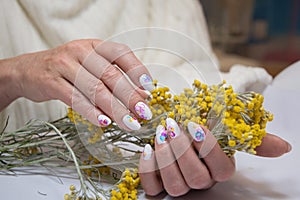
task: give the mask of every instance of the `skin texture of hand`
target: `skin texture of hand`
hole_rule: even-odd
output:
[[[142,185],[144,190],[147,195],[153,196],[157,195],[164,190],[171,196],[177,197],[185,194],[192,189],[208,189],[218,182],[222,182],[227,180],[235,173],[235,161],[233,157],[229,158],[222,150],[209,130],[204,127],[202,129],[205,133],[205,139],[197,141],[181,130],[180,134],[173,138],[169,137],[165,142],[161,143],[156,140],[155,145],[155,152],[151,149],[150,145],[146,145],[145,149],[140,159],[139,170]],[[268,134],[263,140],[261,146],[256,148],[257,156],[274,157],[278,157],[290,151],[292,147],[286,141],[272,134]]]
[[[116,43],[90,39],[91,40],[79,40],[70,42],[58,47],[45,51],[27,54],[12,58],[0,61],[0,69],[2,73],[0,76],[0,91],[3,96],[0,106],[1,111],[14,100],[20,97],[24,97],[34,101],[39,102],[55,99],[61,100],[94,124],[100,126],[107,126],[113,119],[121,127],[128,130],[135,130],[140,128],[140,125],[134,116],[149,120],[153,115],[144,101],[148,96],[144,89],[151,89],[152,83],[152,79],[148,71],[136,57],[130,49],[125,45]],[[129,79],[124,76],[125,72]]]

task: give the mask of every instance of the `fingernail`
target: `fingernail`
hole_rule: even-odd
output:
[[[150,160],[153,152],[152,148],[150,144],[146,144],[143,151],[143,159],[146,160]]]
[[[137,119],[129,115],[126,115],[123,117],[123,121],[126,126],[130,129],[133,130],[139,130],[141,127],[140,123],[137,120]]]
[[[111,124],[111,119],[106,116],[101,114],[102,115],[100,115],[97,117],[99,124],[101,127],[105,127]]]
[[[150,109],[146,104],[142,102],[138,102],[135,106],[135,110],[136,112],[142,119],[149,120],[152,118],[152,113]]]
[[[143,88],[149,91],[152,91],[154,88],[153,82],[151,78],[148,74],[144,74],[140,76],[139,80],[140,84],[144,87]]]
[[[164,127],[165,126],[160,125],[158,127],[157,125],[156,132],[156,136],[157,144],[162,144],[166,143],[167,136],[168,138],[167,132]]]
[[[286,153],[290,152],[292,150],[292,146],[288,143],[286,144],[288,145]]]
[[[166,121],[168,136],[169,134],[171,138],[173,138],[177,137],[180,133],[180,129],[177,123],[174,119],[170,118],[167,118]]]
[[[205,138],[205,133],[204,131],[199,124],[193,122],[189,122],[188,125],[188,130],[194,140],[198,142],[203,141]]]

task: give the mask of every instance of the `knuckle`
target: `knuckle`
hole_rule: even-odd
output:
[[[56,67],[65,68],[67,66],[68,66],[69,61],[68,60],[67,56],[64,54],[59,54],[61,55],[57,55],[52,59],[54,64],[55,64]]]
[[[60,47],[60,52],[69,56],[75,56],[75,57],[81,54],[87,54],[88,50],[92,48],[92,44],[85,40],[74,40],[72,41],[67,43]]]
[[[64,49],[68,52],[72,52],[81,51],[83,49],[83,45],[81,41],[79,40],[74,40],[70,42],[69,42],[64,45]]]
[[[89,98],[90,102],[91,101],[94,105],[99,94],[100,97],[104,95],[103,94],[105,90],[106,86],[105,87],[104,83],[97,79],[92,79],[94,80],[89,80],[88,83],[89,86],[87,90],[87,94]]]
[[[104,80],[116,82],[121,76],[121,74],[119,70],[114,67],[115,66],[109,65],[111,66],[107,67],[106,71],[104,73],[101,78]]]
[[[52,71],[53,71],[58,67],[62,68],[63,67],[68,66],[69,61],[67,54],[63,52],[58,49],[55,49],[55,50],[43,57],[44,64],[45,62],[44,68],[47,72]]]
[[[131,50],[127,45],[119,43],[115,43],[114,47],[113,48],[113,55],[114,53],[116,60],[119,57],[128,53],[132,51]]]

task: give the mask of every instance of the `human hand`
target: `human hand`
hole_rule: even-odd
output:
[[[146,194],[153,196],[158,194],[164,190],[171,196],[180,196],[185,194],[191,189],[208,189],[218,182],[222,182],[227,180],[235,173],[235,161],[233,157],[229,158],[223,151],[215,138],[208,129],[192,122],[188,125],[191,138],[182,130],[178,126],[174,120],[170,119],[167,122],[167,127],[171,127],[171,131],[168,138],[164,137],[166,132],[162,126],[157,127],[155,146],[155,151],[153,151],[150,145],[146,145],[143,153],[140,158],[139,171],[142,186]],[[272,134],[267,134],[263,140],[261,146],[256,148],[257,156],[277,157],[291,150],[291,146],[284,140]]]
[[[55,99],[61,100],[94,124],[100,126],[108,126],[112,119],[121,127],[128,130],[136,130],[140,128],[140,123],[133,117],[136,116],[148,120],[152,117],[152,113],[146,104],[144,99],[149,96],[143,89],[152,90],[152,79],[148,71],[126,45],[109,42],[105,42],[98,40],[91,39],[73,41],[52,49],[40,52],[25,54],[11,59],[7,59],[5,65],[9,66],[13,75],[16,88],[11,96],[24,97],[37,102]],[[124,72],[129,77],[130,81],[123,74]],[[135,85],[134,87],[130,82],[131,80]]]

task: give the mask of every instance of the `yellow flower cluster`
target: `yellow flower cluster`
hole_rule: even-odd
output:
[[[80,191],[77,191],[75,186],[73,185],[72,184],[69,188],[70,192],[69,194],[65,194],[64,196],[64,200],[101,200],[103,199],[99,196],[94,197],[96,198],[91,198],[83,196],[81,196],[79,195]]]
[[[261,144],[262,139],[266,134],[265,127],[266,129],[266,123],[273,120],[273,115],[267,111],[263,107],[263,101],[264,99],[262,95],[253,92],[249,92],[238,94],[234,93],[231,87],[225,89],[224,97],[225,103],[225,108],[221,114],[222,116],[222,122],[225,126],[223,128],[222,132],[229,133],[232,134],[220,135],[219,142],[220,144],[227,153],[232,153],[233,150],[245,151],[252,154],[255,154],[255,148]]]
[[[167,87],[161,88],[157,87],[152,92],[153,99],[150,101],[150,105],[154,112],[154,116],[161,115],[160,124],[165,125],[165,118],[170,117],[174,119],[186,129],[188,122],[192,121],[199,124],[206,126],[210,129],[212,133],[217,139],[224,152],[229,156],[233,155],[236,150],[243,151],[250,153],[255,154],[255,148],[261,144],[262,138],[266,135],[265,128],[267,122],[273,120],[273,115],[263,109],[263,95],[252,92],[249,92],[238,94],[234,92],[232,86],[226,86],[226,80],[217,85],[209,86],[200,82],[199,80],[195,80],[192,89],[185,89],[183,93],[176,95],[172,98]]]
[[[120,180],[120,183],[117,184],[117,188],[112,190],[111,191],[111,200],[137,200],[137,193],[138,193],[137,189],[138,185],[139,187],[140,179],[138,175],[138,171],[139,170],[130,168],[131,169],[125,169]]]
[[[169,112],[171,111],[173,102],[172,100],[172,96],[168,87],[157,87],[157,84],[155,80],[154,83],[154,84],[156,87],[155,89],[151,91],[152,98],[151,99],[149,103],[150,108],[154,119],[158,117],[160,117],[160,123],[164,123],[164,119],[165,119],[164,115]],[[157,127],[159,122],[158,121],[154,121],[152,125],[153,129]],[[144,123],[146,124],[149,122],[145,121]]]

